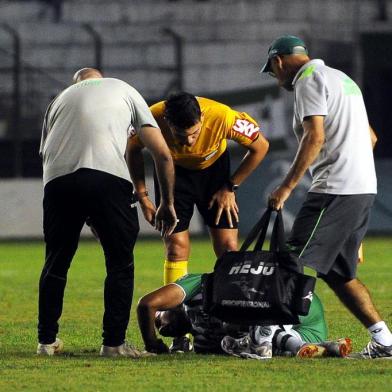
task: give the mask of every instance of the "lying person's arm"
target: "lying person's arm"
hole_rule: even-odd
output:
[[[175,284],[169,284],[158,289],[146,295],[139,300],[137,312],[139,326],[145,346],[145,349],[150,352],[153,352],[158,354],[163,353],[168,353],[169,349],[161,339],[158,339],[155,330],[155,319],[157,311],[163,311],[175,308],[183,303],[185,295],[183,289]]]

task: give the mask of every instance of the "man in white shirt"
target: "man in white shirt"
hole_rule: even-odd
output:
[[[57,337],[59,319],[62,313],[63,299],[68,270],[78,245],[80,232],[88,216],[99,237],[105,255],[106,273],[104,296],[105,310],[103,320],[103,341],[100,356],[123,356],[135,358],[140,357],[141,353],[126,343],[125,336],[128,325],[133,293],[134,267],[133,249],[138,235],[139,227],[132,185],[126,159],[128,140],[129,136],[136,133],[150,151],[154,159],[161,192],[163,196],[156,214],[155,227],[165,236],[170,235],[177,223],[173,203],[174,168],[170,152],[154,119],[144,99],[133,87],[118,79],[104,78],[97,69],[86,68],[77,72],[74,77],[75,84],[62,91],[50,104],[45,115],[40,151],[43,161],[44,199],[44,231],[46,247],[46,257],[39,285],[38,355],[54,355],[62,350],[63,344]]]
[[[392,334],[376,309],[366,288],[356,277],[358,250],[367,229],[370,212],[377,190],[377,184],[372,149],[377,139],[369,124],[361,91],[354,81],[341,71],[326,66],[322,60],[311,60],[304,42],[296,36],[283,36],[273,41],[269,49],[267,61],[261,71],[268,72],[278,80],[279,86],[294,92],[294,113],[293,128],[299,142],[298,150],[289,171],[279,187],[272,192],[269,198],[269,206],[280,210],[308,168],[313,180],[307,197],[295,219],[288,245],[298,253],[302,262],[317,271],[319,277],[325,281],[350,311],[368,330],[372,339],[363,351],[352,356],[362,358],[392,358]]]

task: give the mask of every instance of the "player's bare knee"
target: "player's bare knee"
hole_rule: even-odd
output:
[[[226,240],[214,243],[214,247],[218,257],[219,256],[222,255],[224,252],[229,251],[234,251],[238,249],[238,244],[237,239],[226,239]]]
[[[236,238],[232,238],[228,239],[224,242],[223,247],[225,250],[226,251],[234,251],[238,249],[238,242]]]

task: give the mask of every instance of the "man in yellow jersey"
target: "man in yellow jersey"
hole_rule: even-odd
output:
[[[237,245],[239,210],[234,192],[255,169],[267,153],[268,143],[262,134],[256,121],[247,114],[238,112],[223,104],[206,98],[196,97],[188,93],[181,92],[172,95],[165,101],[157,103],[150,108],[159,126],[168,145],[175,164],[175,189],[174,193],[176,214],[179,221],[173,233],[165,239],[166,257],[164,268],[164,284],[171,283],[187,273],[187,264],[190,251],[189,226],[195,204],[209,229],[215,253],[218,257],[228,250],[237,250]],[[129,154],[132,180],[144,215],[148,222],[153,223],[156,210],[155,206],[149,198],[145,183],[142,150],[144,146],[136,135],[130,139]],[[227,149],[227,140],[232,140],[245,147],[248,151],[236,170],[231,174],[229,153]],[[156,187],[156,204],[160,197]]]

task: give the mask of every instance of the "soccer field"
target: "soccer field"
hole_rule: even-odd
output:
[[[44,358],[35,356],[38,281],[43,261],[44,248],[42,243],[1,243],[0,249],[0,391],[22,390],[31,391],[175,391],[236,391],[283,390],[287,391],[308,390],[347,390],[392,391],[392,361],[376,361],[333,359],[313,359],[277,358],[267,361],[242,360],[233,357],[196,355],[166,355],[140,360],[99,358],[98,354],[101,341],[101,320],[103,309],[103,294],[104,264],[102,251],[96,242],[81,242],[69,273],[59,337],[65,341],[65,355],[53,358]],[[388,323],[392,327],[392,241],[388,238],[369,238],[365,243],[365,263],[359,267],[359,277],[369,288],[379,309]],[[137,299],[145,293],[161,285],[163,250],[160,241],[146,241],[140,240],[135,251],[135,293],[130,326],[128,332],[128,340],[141,347],[141,340],[135,315]],[[318,280],[316,291],[324,303],[330,338],[347,336],[352,338],[355,350],[361,349],[368,341],[368,334],[348,313],[324,284]],[[214,258],[211,246],[207,240],[197,240],[192,243],[192,256],[190,262],[190,272],[203,272],[212,270]]]

